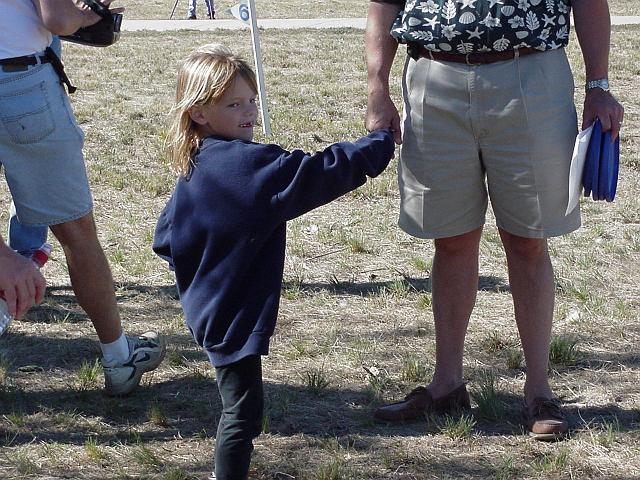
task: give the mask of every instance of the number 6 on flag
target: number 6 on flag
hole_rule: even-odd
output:
[[[235,5],[228,10],[234,17],[243,22],[249,25],[250,23],[250,15],[249,8],[246,2],[242,1],[241,3]]]

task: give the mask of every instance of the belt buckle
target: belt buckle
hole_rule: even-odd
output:
[[[470,56],[473,55],[473,51],[469,53],[465,54],[465,61],[467,65],[472,66],[478,66],[482,64],[480,63],[472,63],[470,60]]]
[[[19,72],[27,71],[28,69],[28,65],[7,64],[6,65],[2,65],[2,69],[3,71],[8,73]]]

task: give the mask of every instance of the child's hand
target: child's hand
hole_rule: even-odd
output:
[[[370,133],[374,133],[379,131],[382,132],[386,132],[394,139],[394,143],[396,140],[396,136],[394,132],[391,128],[378,128],[376,129],[371,131]],[[389,158],[391,159],[395,158],[395,149],[394,149]]]

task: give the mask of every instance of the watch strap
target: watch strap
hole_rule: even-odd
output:
[[[605,91],[609,91],[610,88],[609,85],[608,79],[595,79],[597,80],[593,80],[586,82],[585,86],[585,90],[589,90],[595,88],[599,88]]]

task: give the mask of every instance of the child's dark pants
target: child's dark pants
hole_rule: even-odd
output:
[[[217,431],[215,454],[215,479],[220,480],[243,480],[247,479],[253,445],[252,440],[260,434],[262,429],[263,405],[263,388],[261,370],[261,356],[250,356],[234,363],[216,368],[216,377],[218,389],[222,400],[222,412]]]

